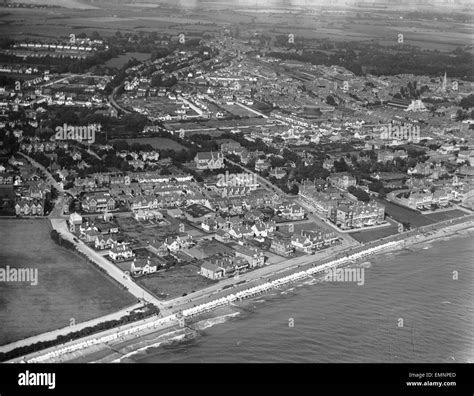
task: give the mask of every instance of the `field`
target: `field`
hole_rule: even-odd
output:
[[[158,137],[150,137],[148,138],[136,138],[124,139],[130,144],[135,143],[146,144],[150,144],[153,148],[158,149],[164,150],[169,149],[177,151],[186,150],[188,149],[184,146],[171,139]],[[117,140],[111,140],[112,143]],[[124,140],[122,139],[116,139],[119,140]]]
[[[137,108],[142,109],[145,113],[151,117],[159,117],[169,115],[176,117],[177,115],[177,111],[181,108],[181,104],[176,101],[172,101],[167,97],[153,96],[132,98],[125,95],[120,98],[119,102],[122,106],[130,109]],[[198,113],[191,108],[186,110],[186,115],[189,117],[197,117]]]
[[[432,213],[428,213],[424,214],[414,210],[400,206],[385,200],[379,200],[386,208],[386,214],[398,221],[404,223],[402,222],[410,223],[412,227],[418,227],[427,225],[464,216],[466,214],[461,210],[455,209]]]
[[[184,32],[189,37],[197,37],[204,32],[217,33],[226,25],[237,25],[243,34],[258,32],[265,34],[278,35],[294,34],[297,40],[302,37],[312,44],[316,40],[349,41],[371,43],[377,42],[382,45],[397,45],[397,34],[404,34],[404,43],[424,49],[437,49],[441,51],[451,51],[461,45],[467,48],[471,45],[472,29],[468,20],[444,18],[452,11],[467,14],[459,8],[438,5],[424,6],[430,11],[423,15],[414,15],[410,13],[423,9],[422,5],[390,5],[389,9],[376,9],[346,5],[342,9],[338,4],[332,6],[305,2],[304,6],[287,6],[272,10],[263,2],[234,3],[229,1],[205,2],[183,1],[179,2],[182,8],[178,11],[176,1],[163,1],[144,4],[124,4],[95,2],[91,5],[75,1],[43,0],[49,4],[61,5],[68,8],[45,9],[7,8],[0,25],[3,30],[2,35],[17,39],[32,37],[39,39],[65,37],[72,33],[84,32],[88,34],[95,31],[104,36],[114,35],[116,31],[135,33],[139,31],[154,31],[174,35]]]
[[[194,122],[174,122],[166,123],[165,126],[168,129],[177,130],[181,129],[188,130],[201,129],[214,128],[229,129],[233,129],[241,127],[254,126],[258,126],[267,125],[266,120],[261,118],[248,118],[250,119],[232,120],[213,120]]]
[[[463,211],[458,209],[452,209],[454,210],[444,211],[442,212],[425,214],[424,216],[427,217],[435,222],[438,222],[452,219],[461,217],[466,215],[467,214]]]
[[[432,220],[428,217],[414,210],[403,207],[390,202],[385,200],[379,200],[385,207],[386,214],[394,219],[399,222],[404,223],[410,223],[412,227],[418,227],[427,225],[432,224],[436,222],[436,220]]]
[[[153,242],[155,240],[164,239],[168,233],[178,232],[178,225],[154,226],[147,226],[145,227],[143,223],[129,217],[123,217],[115,219],[120,228],[121,232],[125,237],[126,240],[137,246],[145,246],[149,240],[149,242]]]
[[[134,58],[140,61],[144,61],[150,58],[150,54],[134,52],[129,52],[131,53],[126,53],[119,56],[115,58],[113,58],[109,60],[105,63],[105,66],[110,67],[118,68],[119,69],[123,67],[130,59]]]
[[[245,117],[259,117],[254,113],[240,106],[235,104],[231,105],[223,104],[224,105],[219,105],[228,112],[236,116]]]
[[[398,231],[398,226],[393,223],[392,225],[371,230],[363,231],[357,231],[349,234],[350,236],[359,242],[366,243],[370,242],[392,235],[396,234]]]
[[[185,221],[179,221],[168,216],[165,216],[164,225],[154,225],[149,222],[136,221],[135,219],[128,217],[117,218],[116,221],[120,228],[121,234],[128,242],[132,242],[133,247],[141,247],[146,246],[148,242],[161,241],[171,234],[178,234],[181,226],[183,227],[181,232],[185,232],[190,234],[194,238],[202,236],[205,233],[191,226]]]
[[[112,313],[135,303],[135,299],[115,283],[107,278],[91,264],[68,250],[58,247],[49,237],[50,223],[45,219],[29,220],[3,219],[0,226],[0,237],[2,241],[0,252],[1,267],[38,269],[38,283],[35,287],[29,283],[0,283],[0,345],[48,331],[68,326],[72,317],[78,323]],[[25,243],[29,245],[25,250]]]
[[[165,299],[167,300],[176,297],[180,297],[185,293],[189,293],[206,287],[216,282],[205,278],[198,274],[199,268],[193,265],[187,265],[183,266],[180,266],[159,274],[146,277],[138,280],[137,283],[144,287],[159,298]]]

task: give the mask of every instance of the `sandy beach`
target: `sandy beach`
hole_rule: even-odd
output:
[[[68,353],[63,353],[58,356],[48,358],[45,362],[69,362],[73,363],[92,362],[122,362],[133,361],[133,355],[144,351],[149,348],[154,348],[174,342],[180,342],[188,338],[192,339],[204,328],[217,324],[239,314],[251,300],[244,300],[234,304],[218,307],[211,312],[203,313],[191,318],[187,318],[183,326],[174,315],[171,319],[152,317],[139,322],[102,332],[83,339],[73,341],[65,345],[75,344],[91,339],[103,338],[116,332],[135,328],[149,324],[149,328],[135,332],[107,342],[90,346]],[[458,236],[474,233],[474,221],[470,218],[468,221],[454,224],[446,227],[441,226],[430,231],[410,236],[404,239],[404,243],[398,245],[391,250],[399,250],[411,247],[427,248],[422,246],[438,240],[454,238]],[[276,279],[303,270],[298,267],[294,267],[280,275],[267,275],[271,279]],[[58,346],[26,356],[23,360],[29,360],[58,349]],[[220,295],[210,294],[199,299],[199,304],[217,299]],[[284,290],[292,287],[292,282],[279,287]],[[375,254],[387,254],[386,250]],[[18,362],[23,358],[18,358],[11,361]],[[315,280],[323,277],[320,275],[316,275]],[[309,268],[315,264],[304,264]],[[173,303],[175,310],[179,310],[177,305]],[[183,302],[179,308],[188,305]],[[247,288],[251,287],[247,284],[242,286]],[[367,258],[361,258],[361,262]]]

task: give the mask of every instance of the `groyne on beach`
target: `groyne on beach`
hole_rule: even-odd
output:
[[[185,309],[176,307],[176,312],[164,317],[154,317],[143,320],[138,323],[133,323],[113,329],[62,345],[33,353],[21,359],[17,358],[9,362],[17,362],[39,363],[46,362],[64,362],[80,358],[85,359],[89,355],[129,340],[174,327],[186,327],[185,320],[190,319],[236,302],[252,298],[278,288],[284,285],[321,274],[332,268],[348,265],[356,261],[372,255],[403,249],[409,245],[417,244],[444,237],[449,234],[455,234],[461,230],[472,229],[473,223],[471,219],[466,222],[455,222],[449,226],[425,231],[425,233],[415,233],[399,239],[389,241],[379,240],[375,246],[369,247],[361,247],[354,249],[352,254],[346,253],[325,263],[319,263],[313,262],[289,269],[283,273],[273,274],[259,284],[251,286],[243,284],[238,287],[221,290],[221,298],[206,297],[210,301]]]
[[[75,352],[92,348],[96,346],[100,347],[109,343],[141,335],[161,329],[178,325],[184,328],[184,319],[194,317],[232,303],[257,296],[284,285],[293,282],[321,273],[330,268],[349,264],[352,261],[384,251],[398,248],[402,241],[397,242],[391,242],[345,257],[337,259],[321,265],[312,265],[309,269],[301,271],[237,292],[182,311],[162,318],[152,318],[145,320],[140,324],[132,324],[123,329],[118,328],[108,334],[100,336],[99,334],[83,340],[74,341],[62,347],[57,347],[52,350],[37,353],[36,356],[26,359],[14,359],[15,362],[21,361],[29,363],[41,363],[46,362],[65,361],[61,357],[72,354],[75,355]]]

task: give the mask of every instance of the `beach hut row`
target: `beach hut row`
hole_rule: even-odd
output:
[[[341,258],[322,265],[311,268],[305,271],[301,271],[270,282],[265,283],[216,300],[191,308],[182,311],[183,317],[189,317],[210,311],[220,306],[227,305],[237,300],[242,300],[247,298],[251,298],[287,283],[293,282],[307,277],[310,275],[341,264],[373,254],[381,250],[394,246],[400,242],[390,242],[354,254],[350,256]]]
[[[220,306],[228,305],[237,299],[237,295],[231,294],[229,296],[223,297],[219,299],[213,300],[207,303],[196,306],[182,311],[183,317],[189,317],[210,311]]]
[[[370,248],[347,257],[343,257],[325,264],[292,274],[236,293],[182,311],[183,317],[191,317],[203,313],[208,312],[220,306],[227,305],[235,301],[253,297],[266,292],[281,285],[302,279],[308,276],[347,262],[365,257],[385,249],[394,247],[404,241],[393,241],[374,247]],[[147,323],[114,333],[104,337],[88,340],[65,347],[28,360],[28,363],[37,363],[46,361],[53,358],[98,344],[112,341],[118,338],[152,328],[170,321],[175,321],[178,317],[174,314]]]
[[[29,363],[38,363],[47,361],[58,357],[62,355],[80,350],[95,345],[109,342],[131,334],[155,327],[160,324],[165,323],[165,321],[169,320],[168,317],[156,320],[137,326],[128,329],[113,333],[109,335],[99,338],[95,338],[70,345],[63,348],[58,349],[49,352],[40,356],[35,357],[26,361]]]
[[[387,243],[367,249],[363,251],[359,252],[347,257],[343,257],[325,264],[308,269],[306,272],[309,276],[315,273],[321,272],[332,267],[336,266],[371,255],[379,252],[386,249],[394,247],[404,242],[402,241],[392,241]]]

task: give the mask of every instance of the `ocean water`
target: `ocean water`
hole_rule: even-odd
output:
[[[235,314],[209,320],[196,324],[190,337],[183,337],[133,354],[125,361],[158,363],[193,362],[312,362],[316,363],[339,362],[423,362],[427,363],[474,362],[474,254],[473,233],[468,236],[458,236],[375,257],[363,263],[365,283],[359,286],[354,282],[327,283],[308,280],[248,302],[244,306],[235,307]]]

